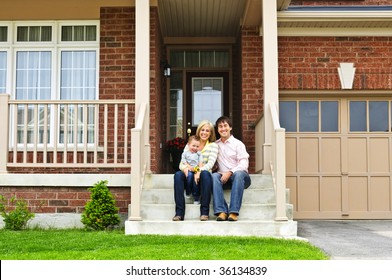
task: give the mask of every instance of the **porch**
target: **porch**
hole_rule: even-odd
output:
[[[173,225],[169,229],[166,224],[173,224],[168,217],[172,215],[172,175],[152,174],[149,168],[150,155],[148,142],[146,138],[149,129],[146,125],[146,105],[142,105],[134,123],[134,100],[68,101],[64,102],[54,101],[20,101],[10,100],[9,95],[3,93],[0,97],[0,121],[1,135],[0,186],[15,189],[19,187],[41,188],[50,187],[89,187],[99,178],[108,180],[110,187],[128,188],[130,197],[127,217],[125,222],[126,234],[157,233],[165,234],[161,229],[167,229],[166,234],[182,233],[180,225]],[[271,106],[269,112],[273,121],[273,140],[271,147],[273,156],[270,162],[271,174],[253,175],[254,181],[248,195],[244,200],[244,213],[258,213],[255,220],[245,219],[238,224],[237,231],[226,231],[221,227],[209,225],[209,234],[223,234],[289,236],[296,236],[296,223],[292,219],[292,207],[287,203],[289,194],[285,186],[285,170],[284,149],[276,149],[284,146],[285,137],[284,130],[279,127],[278,115],[275,106]],[[39,225],[48,224],[57,228],[56,221],[63,225],[60,221],[67,213],[45,213],[41,211],[33,224]],[[197,205],[188,205],[189,211],[187,223],[190,229],[198,225]],[[264,135],[261,118],[256,127],[256,147],[263,147]],[[81,226],[77,220],[84,206],[79,204],[79,211],[70,213],[66,219],[72,219],[72,226]],[[260,169],[264,161],[261,148],[255,161]],[[157,211],[161,220],[145,213]],[[148,192],[154,192],[155,204],[148,197]],[[33,208],[36,202],[30,197],[29,205]],[[58,170],[69,170],[68,174],[58,174]],[[55,221],[48,223],[52,214]],[[247,233],[239,229],[247,229]]]

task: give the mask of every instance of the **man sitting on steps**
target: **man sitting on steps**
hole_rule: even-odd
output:
[[[249,155],[246,150],[244,143],[237,139],[231,135],[232,127],[232,123],[231,119],[225,116],[221,116],[216,122],[216,127],[221,138],[216,141],[218,145],[218,155],[217,159],[218,167],[218,172],[212,174],[213,180],[213,201],[214,213],[217,217],[217,221],[237,221],[242,202],[242,200],[244,189],[249,187],[252,182],[248,173],[249,159]],[[231,189],[230,202],[229,208],[224,196],[224,189]]]

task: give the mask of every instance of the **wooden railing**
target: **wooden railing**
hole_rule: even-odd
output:
[[[129,144],[131,139],[130,130],[133,125],[135,100],[104,100],[84,101],[52,100],[44,101],[10,100],[8,94],[0,94],[0,172],[7,172],[7,168],[13,167],[42,168],[70,167],[75,168],[131,168],[131,164]]]
[[[148,125],[147,119],[149,116],[147,113],[147,104],[143,102],[140,106],[139,112],[137,116],[135,128],[132,129],[131,137],[132,149],[131,156],[132,154],[131,181],[131,205],[130,214],[128,220],[138,221],[141,220],[140,207],[140,201],[143,187],[144,183],[144,179],[146,174],[149,169],[150,151],[149,143],[148,138]]]
[[[270,163],[271,169],[271,173],[275,190],[276,198],[276,213],[275,220],[280,221],[286,221],[288,220],[286,212],[286,178],[285,155],[285,129],[280,127],[279,117],[277,109],[276,104],[272,103],[270,105],[270,110],[272,121],[273,128],[271,132],[272,133],[271,137],[272,141],[271,146],[271,159]]]

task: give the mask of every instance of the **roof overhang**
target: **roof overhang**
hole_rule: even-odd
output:
[[[392,36],[392,8],[388,10],[373,11],[371,10],[365,11],[307,11],[306,12],[286,11],[278,12],[278,34],[281,36],[364,36]]]

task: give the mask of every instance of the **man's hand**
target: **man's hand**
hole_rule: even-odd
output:
[[[226,172],[221,172],[219,173],[223,175],[221,177],[221,181],[224,185],[232,175],[233,173],[230,171]]]

